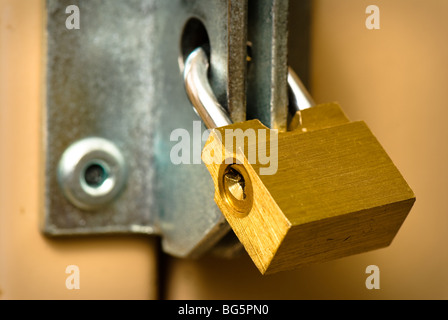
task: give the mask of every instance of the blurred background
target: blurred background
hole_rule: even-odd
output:
[[[309,88],[317,102],[338,101],[351,120],[365,120],[416,194],[417,201],[391,246],[375,251],[270,276],[261,276],[246,254],[234,260],[225,260],[209,257],[198,260],[175,259],[159,253],[158,239],[143,237],[91,237],[78,239],[48,240],[38,230],[41,183],[39,175],[42,93],[44,57],[44,0],[0,0],[0,299],[354,299],[448,299],[448,193],[448,51],[448,21],[446,17],[448,1],[442,0],[313,0],[311,11]],[[299,66],[303,55],[293,38],[299,36],[303,23],[295,20],[295,13],[290,11],[290,65]],[[72,264],[78,265],[81,272],[81,290],[67,290],[65,286],[65,267]],[[369,30],[365,27],[366,7],[373,4],[380,8],[380,30]],[[365,270],[370,264],[380,267],[380,290],[367,290]]]

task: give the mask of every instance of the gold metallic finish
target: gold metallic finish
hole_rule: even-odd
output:
[[[395,236],[414,203],[415,197],[412,191],[382,147],[364,122],[350,122],[337,104],[325,104],[300,111],[295,115],[301,119],[293,132],[278,133],[278,157],[270,161],[278,161],[278,171],[273,175],[260,175],[259,170],[263,165],[259,163],[248,163],[246,150],[263,145],[263,140],[255,145],[239,146],[233,156],[239,163],[238,170],[246,182],[250,180],[252,204],[247,214],[241,216],[237,199],[229,197],[230,191],[223,189],[233,183],[225,183],[226,168],[223,163],[227,155],[218,161],[211,160],[210,152],[203,152],[202,156],[215,183],[215,201],[250,256],[262,274],[268,274],[315,262],[321,262],[388,246]],[[212,130],[206,148],[213,144],[214,150],[225,148],[225,129],[239,129],[268,130],[257,119]],[[241,189],[241,178],[233,172],[231,178]],[[266,138],[265,144],[270,145],[270,134],[256,136]],[[245,182],[246,198],[248,189]]]

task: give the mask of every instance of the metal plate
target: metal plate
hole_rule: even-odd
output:
[[[211,49],[210,60],[210,81],[212,88],[221,104],[226,107],[232,106],[230,113],[233,120],[245,118],[245,96],[244,83],[246,49],[244,45],[246,37],[245,28],[231,27],[235,24],[245,25],[245,1],[203,1],[157,1],[158,13],[153,17],[159,31],[152,35],[152,40],[159,53],[152,62],[158,70],[155,90],[158,94],[153,97],[152,103],[157,106],[154,150],[155,154],[156,192],[158,218],[156,222],[162,236],[162,245],[165,252],[182,257],[197,257],[209,249],[231,229],[214,202],[214,190],[211,178],[206,168],[202,163],[194,164],[174,165],[170,160],[170,150],[176,142],[170,142],[170,135],[174,129],[183,128],[189,132],[192,146],[194,142],[193,121],[201,121],[194,112],[185,92],[181,71],[178,62],[181,50],[179,46],[185,24],[193,17],[201,21],[207,31]]]
[[[47,5],[47,43],[45,133],[44,137],[45,159],[45,206],[43,230],[48,235],[61,235],[139,232],[150,234],[157,232],[155,224],[155,210],[154,132],[151,128],[155,126],[155,106],[151,101],[155,94],[156,68],[150,61],[156,56],[156,48],[149,40],[157,29],[151,16],[155,5],[150,1],[92,1],[48,0]],[[75,206],[63,195],[57,179],[58,164],[65,150],[76,141],[88,137],[102,137],[115,144],[123,155],[129,170],[125,188],[117,198],[107,205],[92,211],[86,211]],[[80,8],[81,30],[68,30],[65,25],[68,16],[65,12],[66,7],[75,3]]]
[[[247,119],[258,119],[265,125],[271,128],[286,131],[288,111],[287,75],[288,16],[288,0],[249,0],[248,5],[248,39],[251,43],[251,52],[252,58],[248,68],[247,79],[248,86],[247,89]]]
[[[246,91],[249,97],[250,117],[258,117],[274,127],[283,128],[286,124],[287,93],[286,88],[287,0],[190,0],[107,0],[47,0],[47,21],[46,104],[44,122],[45,185],[43,231],[48,235],[65,235],[121,233],[161,234],[163,250],[178,257],[196,257],[208,250],[229,232],[230,228],[213,200],[214,190],[211,178],[204,164],[174,165],[170,159],[171,148],[178,142],[169,140],[173,129],[185,128],[194,139],[193,121],[199,121],[186,96],[182,76],[184,41],[184,27],[191,18],[201,22],[206,29],[210,45],[210,84],[220,103],[228,109],[233,122],[246,120]],[[87,210],[74,206],[64,195],[58,182],[57,169],[63,153],[75,142],[90,137],[105,138],[118,148],[126,161],[127,179],[123,191],[112,201],[103,207]],[[79,30],[69,30],[64,26],[68,15],[65,11],[69,5],[77,5],[80,10],[81,25]],[[231,233],[223,240],[220,251],[236,252],[238,240]],[[246,73],[246,44],[249,36],[256,51],[250,64],[250,70]]]
[[[200,164],[174,166],[170,160],[170,151],[174,143],[170,141],[170,133],[177,128],[184,128],[192,133],[193,121],[198,121],[185,94],[181,72],[181,37],[186,22],[193,17],[201,20],[208,32],[211,49],[211,84],[221,103],[230,107],[233,120],[243,120],[245,116],[245,82],[246,1],[118,0],[100,1],[47,0],[47,83],[45,127],[45,208],[43,230],[47,235],[65,235],[128,232],[163,235],[163,250],[177,256],[194,256],[208,249],[230,229],[213,200],[213,184],[205,167]],[[114,143],[124,156],[128,167],[128,178],[124,191],[109,204],[101,208],[88,211],[78,208],[64,197],[57,179],[57,168],[64,151],[76,141],[92,136],[104,138]],[[65,29],[66,7],[74,4],[79,7],[82,27],[78,30]]]

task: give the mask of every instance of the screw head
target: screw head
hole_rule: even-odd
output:
[[[67,148],[60,159],[57,171],[58,181],[61,188],[67,199],[74,205],[85,210],[96,210],[106,205],[115,199],[122,190],[127,179],[127,167],[123,156],[120,150],[110,141],[103,138],[95,137],[85,138],[74,143]]]

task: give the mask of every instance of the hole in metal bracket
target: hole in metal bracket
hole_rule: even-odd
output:
[[[203,23],[199,19],[195,18],[190,18],[186,23],[183,30],[181,40],[181,55],[179,63],[182,71],[184,67],[184,63],[187,58],[191,53],[193,51],[199,47],[202,47],[208,56],[210,56],[210,42],[208,34],[206,29]]]

